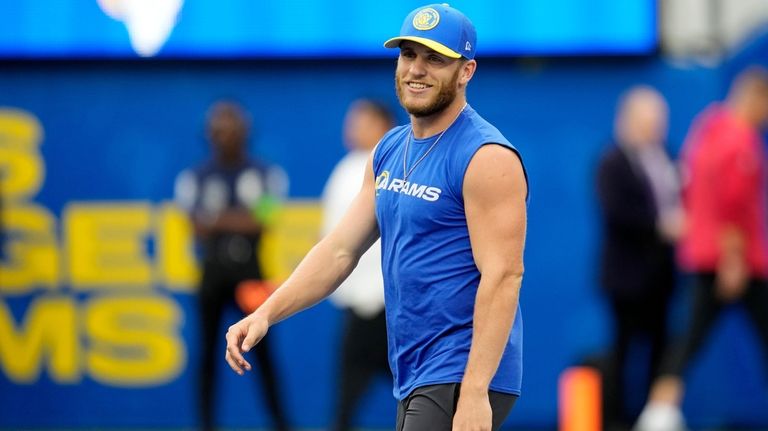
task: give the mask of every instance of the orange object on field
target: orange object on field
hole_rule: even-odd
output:
[[[596,369],[589,367],[572,367],[565,370],[560,376],[558,392],[559,404],[559,431],[600,431],[602,427],[602,392],[601,375]]]
[[[265,302],[268,297],[275,291],[276,287],[273,283],[263,280],[245,280],[236,285],[235,296],[235,300],[240,309],[245,313],[249,314],[254,311]]]

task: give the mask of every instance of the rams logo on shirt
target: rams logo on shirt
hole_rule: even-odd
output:
[[[389,182],[389,179],[390,175],[389,171],[385,170],[378,176],[377,177],[375,183],[377,196],[378,194],[379,189],[386,188]]]
[[[397,178],[393,178],[390,182],[390,172],[385,170],[376,177],[376,195],[378,196],[381,191],[389,191],[406,195],[422,199],[431,202],[437,201],[442,191],[440,188],[413,183]]]
[[[413,19],[413,26],[418,30],[429,30],[437,26],[438,22],[439,24],[440,17],[439,13],[433,8],[425,8],[416,13]]]

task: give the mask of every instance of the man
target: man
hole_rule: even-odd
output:
[[[624,400],[627,366],[627,355],[631,343],[647,336],[650,342],[649,373],[644,379],[643,392],[647,393],[652,379],[656,377],[667,340],[667,311],[675,281],[675,267],[673,245],[682,230],[682,216],[677,172],[664,147],[666,141],[668,110],[664,97],[652,87],[637,86],[630,89],[621,99],[615,122],[615,145],[611,146],[600,161],[597,178],[597,190],[602,212],[604,231],[601,259],[601,283],[613,312],[616,327],[611,371],[607,373],[605,397],[605,417],[608,428],[622,429],[635,420],[628,415]]]
[[[339,225],[312,249],[290,277],[257,311],[229,328],[226,360],[239,375],[251,367],[241,356],[266,334],[269,326],[329,295],[349,274],[364,251],[381,236],[389,360],[394,378],[394,394],[399,401],[397,430],[498,430],[520,393],[522,366],[522,321],[517,307],[523,272],[523,254],[526,226],[527,180],[519,154],[503,136],[466,104],[466,88],[476,69],[474,27],[464,14],[442,3],[416,9],[406,17],[399,36],[387,41],[384,46],[400,49],[395,77],[398,100],[410,115],[410,124],[393,129],[383,138],[369,160],[363,186]]]
[[[203,356],[201,368],[199,398],[203,430],[212,430],[214,425],[215,353],[223,309],[233,304],[236,285],[245,280],[260,280],[262,276],[257,253],[262,232],[269,218],[274,199],[285,194],[286,182],[281,170],[247,158],[248,121],[246,114],[238,104],[222,101],[213,105],[208,112],[207,129],[213,157],[198,168],[186,170],[179,174],[176,184],[176,200],[189,214],[202,255],[202,277],[199,294],[199,300]],[[288,429],[281,404],[273,364],[267,343],[261,343],[256,351],[260,364],[261,375],[269,408],[279,431]]]
[[[683,396],[683,373],[711,331],[713,324],[725,308],[737,302],[742,303],[754,323],[766,354],[768,354],[768,215],[766,200],[768,196],[766,154],[761,133],[768,125],[768,69],[753,67],[741,73],[733,83],[725,103],[711,105],[694,122],[683,149],[684,199],[687,227],[681,241],[679,255],[682,267],[693,275],[694,291],[690,322],[687,333],[665,361],[662,376],[654,384],[649,401],[639,419],[637,429],[650,431],[677,429],[684,427],[679,407]]]
[[[384,287],[381,268],[381,247],[377,241],[360,259],[356,268],[330,298],[338,306],[345,310],[345,318],[340,367],[340,380],[335,423],[332,429],[339,431],[349,430],[357,403],[375,375],[381,374],[391,378],[387,356],[386,324],[384,310]],[[339,222],[362,186],[366,166],[370,153],[385,133],[395,125],[394,116],[384,104],[370,99],[358,99],[351,104],[344,119],[343,133],[345,143],[350,151],[335,167],[325,186],[322,199],[323,207],[323,233],[328,235]]]

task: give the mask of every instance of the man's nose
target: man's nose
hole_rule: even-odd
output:
[[[409,71],[412,75],[417,76],[424,76],[426,73],[426,61],[421,56],[417,56],[410,64]]]

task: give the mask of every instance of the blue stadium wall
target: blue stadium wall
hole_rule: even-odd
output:
[[[27,172],[35,162],[37,179],[17,178],[10,186],[21,191],[5,199],[4,213],[31,207],[3,219],[7,230],[2,263],[6,280],[0,282],[0,428],[79,427],[191,427],[197,422],[196,368],[200,362],[195,291],[171,270],[160,269],[163,228],[169,210],[175,174],[207,156],[203,125],[205,109],[220,96],[238,99],[254,114],[253,153],[283,166],[291,178],[290,198],[301,203],[317,199],[335,162],[342,157],[341,122],[348,103],[359,96],[377,97],[398,107],[393,88],[394,59],[363,61],[2,63],[0,72],[0,149],[7,157],[0,164],[8,172]],[[507,424],[536,428],[554,428],[557,421],[557,378],[564,369],[606,352],[611,336],[610,322],[596,282],[596,257],[600,233],[593,184],[594,166],[610,135],[616,99],[630,84],[654,84],[668,97],[671,109],[670,148],[676,152],[695,113],[724,94],[729,70],[669,65],[653,58],[482,61],[469,88],[469,102],[520,148],[529,172],[531,197],[522,308],[525,325],[524,393]],[[768,424],[768,402],[762,356],[744,315],[730,312],[690,371],[689,391],[684,407],[691,425]],[[330,422],[336,385],[341,314],[326,302],[272,328],[278,372],[290,421],[298,427],[323,428]],[[229,427],[256,427],[269,425],[258,384],[224,370],[223,327],[217,417]],[[388,383],[382,378],[364,401],[357,422],[368,427],[393,427],[395,408]],[[134,251],[140,262],[102,262],[97,269],[86,266],[102,252],[131,257],[131,240],[109,238],[110,213],[126,215],[124,227],[142,238],[142,250]],[[681,286],[673,321],[678,328],[685,318],[685,289]],[[30,134],[23,124],[39,121],[38,143],[13,143]],[[35,276],[47,257],[59,263],[55,274]],[[109,274],[120,266],[152,269],[149,274]],[[33,233],[15,237],[12,231],[38,217]],[[24,262],[41,243],[35,264]],[[94,232],[92,224],[104,222],[108,228]],[[106,238],[79,238],[93,232]],[[226,319],[238,318],[232,308]]]

